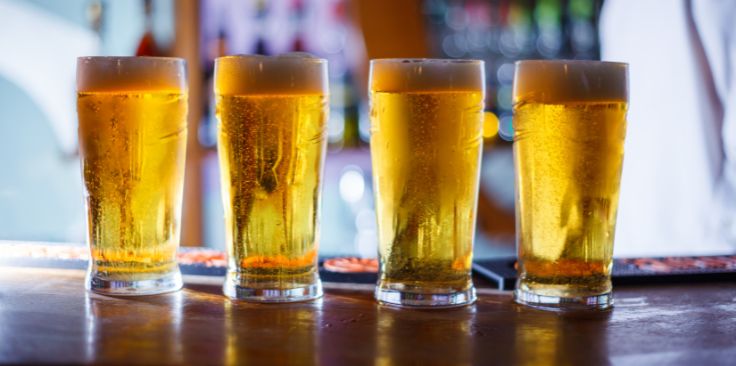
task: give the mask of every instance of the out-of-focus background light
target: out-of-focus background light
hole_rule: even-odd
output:
[[[479,258],[514,254],[513,163],[510,141],[512,135],[511,98],[515,60],[541,58],[598,59],[599,53],[597,22],[601,0],[548,0],[526,1],[496,0],[145,0],[0,0],[0,100],[0,239],[83,243],[85,239],[85,213],[77,152],[74,73],[76,56],[145,54],[186,57],[190,67],[190,112],[197,139],[189,146],[182,244],[224,249],[224,229],[216,149],[216,126],[212,88],[212,63],[217,56],[241,53],[276,54],[286,52],[308,52],[329,60],[330,84],[330,114],[322,207],[320,251],[322,256],[347,255],[375,257],[377,238],[369,148],[370,128],[366,81],[369,58],[402,57],[469,58],[486,60],[487,90],[483,166],[479,198],[476,253]]]

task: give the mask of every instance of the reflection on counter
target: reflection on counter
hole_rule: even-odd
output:
[[[378,306],[376,324],[376,366],[386,366],[416,364],[436,364],[473,365],[473,349],[476,345],[473,338],[473,327],[475,312],[475,306],[471,306],[449,310],[453,313],[453,321],[439,321],[432,315],[432,311],[417,311],[405,310],[383,306]],[[442,341],[445,348],[453,350],[450,354],[446,354],[441,361],[433,351],[434,344],[424,341],[427,339],[437,339]],[[411,311],[409,315],[403,313],[407,311]],[[421,336],[416,335],[421,332]]]
[[[321,299],[310,303],[267,305],[266,306],[233,301],[223,301],[225,339],[224,360],[226,365],[258,364],[283,365],[318,365],[320,348],[318,342],[318,328],[321,321]],[[275,349],[281,349],[280,353],[271,351]]]
[[[171,356],[169,363],[181,364],[187,359],[182,339],[182,325],[184,293],[176,292],[162,296],[128,297],[123,301],[110,301],[109,297],[85,292],[85,316],[86,320],[85,337],[85,359],[89,362],[93,361],[104,363],[125,359],[132,364],[149,364],[159,360],[162,354]],[[125,327],[110,327],[109,320],[116,318],[125,318]],[[192,348],[186,347],[187,352],[191,352]]]

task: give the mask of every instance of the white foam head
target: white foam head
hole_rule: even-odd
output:
[[[553,104],[558,103],[582,101],[628,101],[628,63],[592,61],[566,60],[526,60],[516,62],[514,85],[514,103],[523,102],[533,102]]]
[[[328,84],[327,61],[305,53],[289,53],[273,57],[254,55],[240,55],[220,57],[215,60],[215,93],[220,95],[267,94],[328,94]]]
[[[78,57],[77,62],[77,91],[83,92],[130,91],[153,91],[157,90],[182,91],[187,91],[185,60],[179,58],[157,57],[96,57]]]
[[[444,91],[485,91],[485,83],[484,62],[479,60],[431,59],[375,59],[370,62],[370,90],[376,92]]]

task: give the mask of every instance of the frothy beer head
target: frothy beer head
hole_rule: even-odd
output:
[[[77,61],[77,92],[84,92],[137,91],[186,91],[185,62],[182,58],[155,57],[79,57]]]
[[[254,55],[244,55],[228,56],[217,58],[215,62],[215,93],[219,95],[246,95],[283,94],[328,94],[327,60],[317,58],[305,53],[290,53],[273,57]]]
[[[551,104],[557,104],[571,102],[592,102],[601,101],[628,102],[628,64],[612,62],[565,60],[527,60],[529,61],[517,61],[514,82],[514,103],[525,102],[533,102]]]
[[[444,91],[473,91],[484,92],[485,88],[484,65],[483,61],[477,60],[416,59],[379,59],[371,61],[370,76],[370,91],[381,92]]]

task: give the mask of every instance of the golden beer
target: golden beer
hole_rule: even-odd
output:
[[[223,203],[225,210],[226,238],[229,257],[229,272],[223,291],[230,297],[258,301],[295,301],[318,297],[322,292],[318,274],[317,260],[321,179],[325,149],[328,102],[325,61],[311,58],[282,56],[273,58],[234,56],[216,60],[216,104],[219,127],[218,139]]]
[[[154,58],[80,58],[78,64],[78,95],[79,139],[88,217],[88,238],[91,250],[90,270],[88,287],[95,291],[116,294],[149,294],[175,290],[182,286],[176,258],[179,238],[182,193],[187,134],[187,95],[183,77],[183,61],[178,59]]]
[[[582,307],[604,308],[611,305],[611,276],[613,245],[626,126],[627,97],[626,64],[613,63],[561,61],[525,61],[518,63],[514,99],[514,145],[517,192],[517,238],[520,277],[517,288],[517,301],[536,306],[559,308]]]
[[[419,60],[373,60],[371,66],[371,147],[379,236],[380,273],[376,296],[379,301],[392,304],[415,306],[450,306],[471,303],[476,298],[470,276],[482,142],[484,86],[483,65],[480,61]]]

